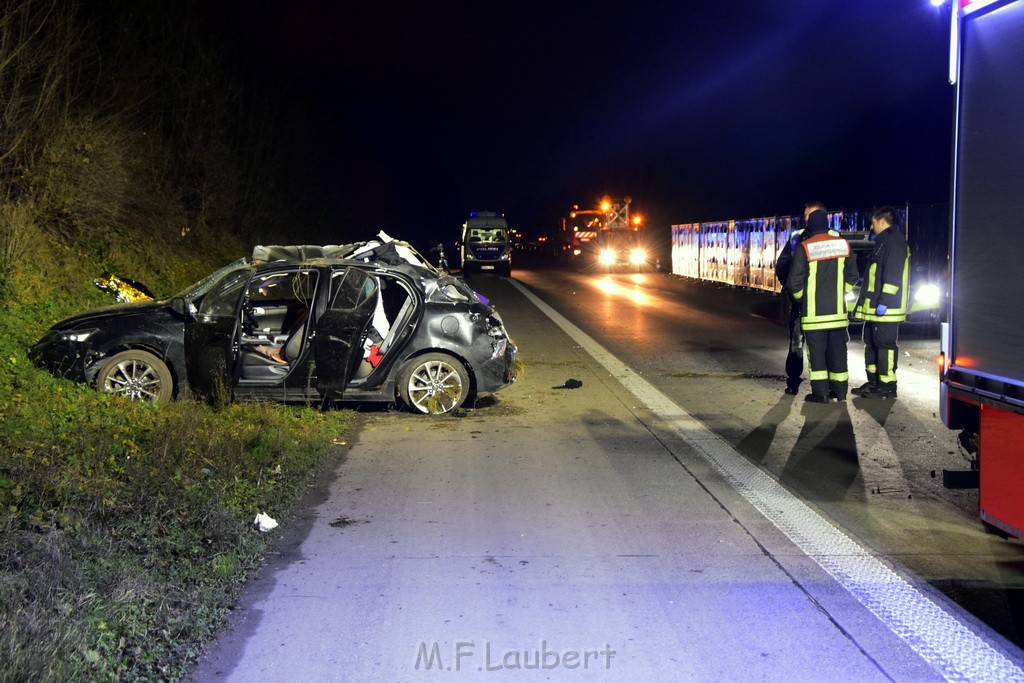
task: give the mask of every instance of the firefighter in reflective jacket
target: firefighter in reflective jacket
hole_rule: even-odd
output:
[[[898,361],[898,349],[897,340],[899,323],[906,320],[908,305],[908,290],[910,266],[910,253],[905,237],[898,229],[894,229],[895,213],[890,207],[881,207],[872,213],[871,222],[875,246],[870,255],[859,298],[854,311],[854,318],[864,321],[863,334],[867,383],[854,389],[853,393],[868,398],[896,398],[896,372]]]
[[[847,346],[849,339],[848,330],[848,315],[844,295],[853,289],[858,278],[856,263],[851,254],[850,244],[836,232],[828,229],[827,213],[818,209],[807,216],[805,239],[795,251],[787,286],[801,306],[801,324],[806,341],[811,389],[805,400],[818,403],[828,403],[832,397],[844,402],[848,388]]]

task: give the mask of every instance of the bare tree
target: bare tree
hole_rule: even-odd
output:
[[[0,101],[2,120],[0,128],[0,173],[9,178],[17,164],[18,155],[30,155],[37,150],[29,148],[31,141],[42,139],[49,124],[67,114],[74,95],[74,85],[73,56],[79,46],[82,33],[76,26],[74,16],[77,2],[61,0],[12,0],[0,18]]]

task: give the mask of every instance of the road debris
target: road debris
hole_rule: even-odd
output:
[[[253,523],[260,532],[267,532],[277,527],[278,523],[277,521],[265,513],[261,512],[254,519]]]

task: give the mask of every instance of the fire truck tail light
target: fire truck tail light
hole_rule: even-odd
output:
[[[967,14],[975,11],[993,3],[997,0],[960,0],[959,5],[963,13]]]

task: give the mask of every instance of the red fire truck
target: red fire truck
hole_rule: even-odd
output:
[[[947,322],[942,325],[940,414],[947,427],[963,430],[978,452],[977,471],[981,520],[1003,533],[1024,539],[1024,0],[954,0],[949,80],[957,86],[951,209],[950,292]]]
[[[598,233],[606,228],[607,218],[607,213],[598,209],[582,210],[575,204],[572,211],[562,219],[561,230],[559,234],[560,254],[560,261],[565,265],[578,263],[585,250],[590,246],[590,242],[596,240]]]

